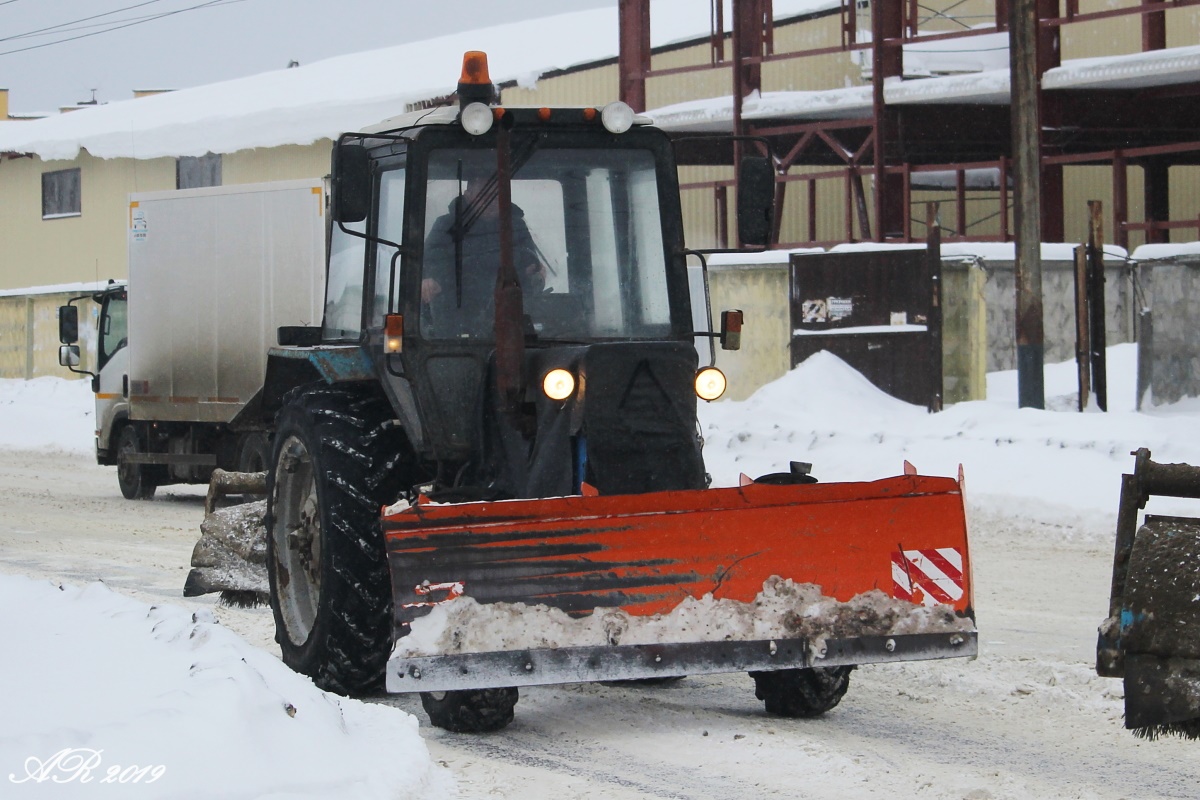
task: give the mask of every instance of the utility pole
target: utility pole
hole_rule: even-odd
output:
[[[1019,407],[1044,408],[1044,341],[1040,247],[1041,241],[1041,163],[1037,44],[1038,40],[1038,0],[1010,0],[1010,68],[1014,213],[1016,298],[1016,335]]]

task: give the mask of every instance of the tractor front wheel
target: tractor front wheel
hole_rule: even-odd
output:
[[[422,704],[433,725],[455,733],[482,733],[498,731],[511,723],[514,717],[514,709],[519,697],[518,689],[514,687],[421,693]]]
[[[792,669],[749,673],[755,682],[755,693],[757,698],[764,701],[766,711],[773,715],[791,718],[810,718],[819,716],[837,706],[847,691],[850,673],[854,666],[839,667]]]
[[[381,393],[369,387],[317,386],[296,391],[287,398],[278,419],[267,483],[267,562],[276,632],[284,662],[297,672],[310,676],[318,687],[344,695],[370,694],[383,689],[385,670],[393,639],[392,596],[379,512],[381,506],[396,499],[400,485],[395,456],[407,443],[392,424],[392,410]]]

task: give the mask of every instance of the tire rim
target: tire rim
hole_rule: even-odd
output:
[[[277,464],[274,501],[275,519],[272,530],[277,597],[286,633],[293,644],[300,645],[307,641],[312,632],[320,599],[321,583],[321,519],[313,459],[304,442],[296,436],[290,436],[283,444]]]

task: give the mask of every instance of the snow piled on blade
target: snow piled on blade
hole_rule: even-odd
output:
[[[821,587],[774,576],[764,582],[763,589],[751,604],[706,596],[686,599],[669,613],[638,617],[618,608],[597,610],[587,617],[573,618],[559,609],[541,605],[498,603],[483,605],[466,596],[435,605],[429,615],[413,621],[411,633],[398,641],[392,656],[402,658],[464,653],[483,653],[531,649],[809,638],[817,647],[827,637],[974,631],[974,623],[945,605],[926,607],[895,599],[876,589],[843,603],[822,594]]]
[[[76,797],[381,798],[454,795],[455,788],[447,772],[433,764],[414,717],[397,709],[343,698],[317,690],[310,681],[214,622],[210,612],[191,613],[171,605],[151,606],[117,595],[98,582],[85,587],[57,586],[16,576],[0,575],[0,636],[7,657],[0,659],[0,682],[4,696],[0,718],[0,781],[18,781],[65,749],[99,762],[85,782],[60,763],[43,782],[9,787],[4,796]],[[114,767],[121,771],[134,767],[163,767],[157,780],[150,782],[151,772],[132,784],[102,782]]]

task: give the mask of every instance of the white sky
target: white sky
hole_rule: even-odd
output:
[[[8,88],[11,113],[48,111],[91,98],[93,88],[100,103],[128,99],[134,89],[184,88],[285,67],[293,59],[303,64],[337,55],[377,48],[523,19],[615,5],[617,0],[373,0],[64,0],[0,0],[0,88]],[[103,30],[115,23],[173,11],[183,12],[108,32],[16,53],[23,49]],[[106,14],[71,27],[27,37],[33,31]]]

